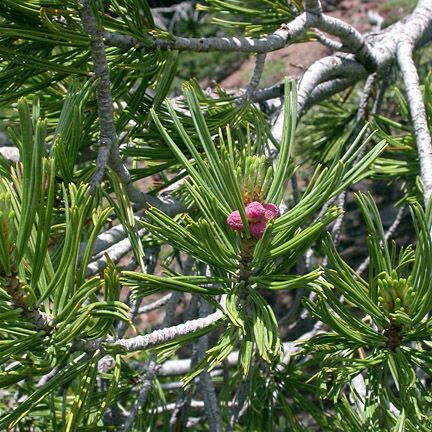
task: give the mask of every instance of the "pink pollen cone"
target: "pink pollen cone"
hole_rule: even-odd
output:
[[[261,238],[263,235],[266,228],[266,223],[264,220],[256,223],[251,223],[250,225],[250,229],[251,235],[255,238]]]
[[[255,201],[248,204],[245,209],[246,215],[247,218],[250,223],[256,223],[264,220],[265,213],[265,209],[262,204],[256,201]]]
[[[277,218],[280,214],[278,207],[275,204],[271,203],[267,203],[269,204],[264,204],[265,211],[265,215],[264,217],[266,221],[270,220],[271,219]]]
[[[227,222],[231,229],[238,231],[243,231],[244,228],[240,214],[238,210],[236,210],[231,213],[230,214],[227,219]]]

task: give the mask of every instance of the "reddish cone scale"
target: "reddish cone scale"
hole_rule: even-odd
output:
[[[250,224],[250,229],[251,235],[255,238],[261,238],[263,235],[266,228],[266,220],[265,222],[264,220],[259,222]]]
[[[243,231],[244,228],[240,214],[238,210],[235,210],[237,211],[233,211],[229,216],[228,215],[227,222],[231,229],[238,231]]]
[[[269,204],[264,204],[265,212],[264,219],[267,221],[271,219],[277,218],[280,214],[278,207],[275,204],[271,203],[267,203]]]
[[[246,216],[248,220],[250,223],[254,223],[259,222],[264,220],[265,213],[265,209],[263,205],[260,203],[256,201],[255,201],[248,204],[245,209]]]

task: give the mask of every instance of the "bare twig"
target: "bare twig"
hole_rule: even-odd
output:
[[[175,408],[172,413],[169,422],[172,430],[181,430],[185,428],[187,421],[187,413],[188,409],[191,405],[192,395],[192,386],[188,386],[187,388],[179,392],[175,404]],[[186,315],[189,320],[198,316],[198,307],[199,299],[198,295],[192,295]],[[192,350],[190,358],[191,362],[191,369],[196,366],[198,359],[197,345],[196,343],[192,345]]]
[[[156,355],[152,353],[145,367],[145,373],[143,379],[143,383],[135,403],[125,421],[123,432],[129,432],[134,422],[139,411],[146,403],[148,393],[151,387],[152,382],[156,374],[158,368],[156,362]],[[180,293],[174,293],[169,302],[165,312],[165,316],[163,320],[162,327],[169,327],[173,321],[177,304],[180,299],[181,295]]]
[[[223,319],[224,315],[222,311],[219,310],[214,313],[206,317],[188,321],[182,324],[158,330],[146,335],[133,337],[128,339],[98,339],[91,341],[78,341],[75,346],[77,350],[93,352],[97,349],[106,350],[117,348],[122,349],[127,352],[137,351],[151,348],[172,340],[178,337],[186,335],[209,327],[216,324]]]
[[[148,274],[153,274],[155,270],[160,250],[160,247],[149,248],[150,247],[145,249],[144,254],[144,265],[146,267],[140,270]],[[129,313],[129,317],[132,322],[137,315],[143,298],[134,299],[131,301],[130,293],[128,297],[128,302],[132,301],[131,302],[131,309]],[[123,337],[125,333],[128,328],[128,323],[122,320],[118,322],[117,329],[117,337],[119,338]],[[175,298],[171,301],[175,302]],[[172,297],[170,295],[170,300]]]
[[[170,40],[157,39],[149,36],[143,42],[129,36],[116,34],[104,31],[104,37],[108,44],[129,48],[156,49],[170,49],[182,51],[224,51],[245,52],[266,53],[283,48],[292,40],[301,35],[309,28],[316,27],[342,39],[344,44],[369,71],[375,70],[377,66],[377,59],[372,47],[355,28],[338,19],[323,14],[320,2],[309,0],[305,0],[305,11],[289,23],[284,25],[279,29],[270,35],[257,39],[242,37],[226,37],[192,38],[174,37]]]
[[[112,246],[101,253],[100,255],[96,256],[94,260],[88,264],[86,274],[87,277],[90,277],[98,273],[104,269],[107,264],[107,260],[106,255],[108,255],[113,263],[118,263],[120,260],[122,258],[131,251],[132,247],[131,243],[128,237],[116,243]],[[140,230],[137,234],[141,237],[144,233],[144,230]]]
[[[249,381],[243,381],[240,386],[236,393],[234,407],[233,405],[232,413],[229,420],[229,424],[230,430],[234,430],[233,429],[241,416],[243,410],[244,412],[244,407],[248,405],[248,401],[249,389],[250,385]]]
[[[350,142],[354,142],[357,136],[362,129],[365,123],[368,119],[368,103],[372,93],[376,80],[376,74],[371,74],[367,79],[363,88],[361,97],[359,101],[358,108],[356,116],[356,123],[352,133]]]
[[[366,387],[363,375],[360,373],[354,377],[351,383],[355,390],[356,395],[352,398],[359,416],[363,415],[366,395]]]
[[[135,403],[125,420],[125,422],[122,431],[125,432],[129,432],[135,420],[139,410],[144,406],[147,399],[147,396],[152,384],[153,379],[156,371],[156,357],[153,353],[150,358],[145,365],[146,372],[143,378],[143,382],[142,386]]]
[[[302,343],[303,343],[323,331],[323,324],[319,321],[311,330],[306,332],[294,341],[286,342],[283,343],[283,355],[282,364],[287,364],[291,356],[295,355],[300,350]],[[160,368],[158,371],[158,375],[163,376],[173,376],[186,374],[191,370],[192,362],[190,358],[187,359],[171,360],[166,361]],[[230,367],[236,366],[238,364],[239,356],[239,352],[234,350],[223,362]],[[220,364],[213,369],[216,370],[222,366]]]
[[[127,238],[127,233],[124,228],[123,225],[119,224],[105,231],[98,235],[93,243],[91,253],[91,257],[95,259],[102,254],[108,249],[117,243]],[[83,242],[80,246],[79,263],[82,259],[88,242]],[[135,215],[136,227],[139,227],[138,223],[140,219],[137,215],[136,217]]]
[[[336,52],[337,51],[342,51],[343,49],[343,45],[341,42],[331,39],[321,32],[317,30],[317,38],[320,43],[331,50]]]
[[[358,55],[339,54],[321,59],[311,65],[301,78],[298,87],[298,115],[300,116],[309,108],[315,104],[339,92],[351,87],[356,83],[369,75],[371,70],[382,70],[395,60],[399,41],[402,34],[406,35],[414,47],[422,46],[432,39],[432,3],[427,0],[420,0],[412,13],[405,18],[377,33],[370,34],[363,39],[371,48],[370,52],[375,66],[371,68],[364,60],[360,61]],[[273,98],[281,97],[283,93],[283,83],[279,83],[269,88],[258,90],[254,97],[254,101],[261,102]],[[327,16],[324,26],[337,24]],[[361,48],[361,40],[357,38],[356,47]],[[317,26],[318,18],[316,18],[315,27],[325,30],[322,26]],[[274,127],[281,122],[281,113]],[[275,139],[281,139],[278,134],[274,133]],[[341,37],[345,45],[347,40]],[[352,30],[348,29],[347,35]],[[354,34],[354,40],[358,35]],[[350,47],[349,51],[353,52]]]
[[[205,408],[208,420],[209,428],[209,432],[220,432],[222,429],[222,422],[218,407],[218,401],[214,386],[209,372],[205,369],[200,375],[199,379],[201,391],[203,395],[205,404]],[[205,353],[208,347],[208,336],[204,335],[198,342],[198,347],[197,351],[198,357],[198,361],[202,360],[205,356]],[[204,316],[210,313],[213,309],[209,303],[204,300],[200,300],[200,316]]]
[[[247,100],[251,99],[255,93],[260,81],[264,67],[266,57],[266,53],[261,53],[256,55],[256,61],[254,70],[253,75],[244,95],[243,99]]]
[[[277,50],[283,48],[291,40],[299,36],[303,33],[307,25],[305,12],[297,17],[291,22],[268,36],[257,39],[246,37],[225,37],[191,38],[175,37],[171,40],[163,40],[149,37],[143,42],[126,35],[116,34],[108,32],[104,32],[104,38],[108,44],[128,48],[154,49],[203,52],[204,51],[223,51],[246,52],[264,53]]]
[[[0,146],[0,155],[4,157],[7,160],[12,163],[16,163],[20,160],[20,156],[18,148],[10,146]]]
[[[57,374],[61,366],[57,365],[48,373],[40,378],[36,385],[36,388],[39,388],[43,386],[52,378]]]
[[[369,10],[368,13],[368,21],[369,23],[372,27],[371,31],[375,33],[379,32],[381,30],[385,20],[384,17],[374,10]]]
[[[109,159],[110,152],[112,147],[117,145],[117,136],[113,116],[113,102],[110,88],[111,84],[110,80],[108,63],[106,58],[105,49],[102,33],[98,28],[87,0],[81,0],[82,8],[80,12],[81,21],[85,30],[90,37],[90,50],[92,57],[94,74],[96,82],[96,95],[98,103],[97,106],[98,112],[100,133],[99,150],[96,163],[97,168],[96,172],[91,180],[91,184],[93,192],[103,178]]]
[[[266,88],[260,89],[257,90],[254,95],[252,99],[255,102],[263,102],[272,99],[278,98],[283,96],[284,92],[284,82],[280,82],[276,84]]]
[[[303,109],[303,113],[313,106],[319,103],[340,92],[350,88],[358,82],[363,76],[359,74],[354,74],[346,78],[336,78],[322,83],[317,85],[309,95],[307,99]]]
[[[159,308],[167,304],[172,296],[174,294],[170,293],[150,303],[142,305],[139,309],[138,308],[137,314],[141,314],[150,312],[151,311]]]
[[[322,15],[316,27],[328,33],[341,39],[343,43],[343,47],[353,54],[354,54],[357,60],[370,72],[372,72],[376,70],[378,66],[378,58],[373,48],[365,39],[362,34],[357,31],[354,27],[334,17],[326,15]]]
[[[97,170],[92,182],[93,189],[97,186],[104,174],[106,168],[107,160],[111,169],[116,173],[123,184],[130,199],[134,202],[144,206],[155,206],[166,213],[171,215],[176,214],[185,210],[184,204],[170,197],[164,197],[164,199],[160,199],[142,192],[136,189],[133,184],[128,170],[124,164],[121,158],[118,142],[118,138],[115,126],[113,112],[113,102],[111,92],[111,84],[103,37],[105,33],[98,29],[95,17],[94,17],[87,0],[81,0],[82,7],[80,11],[81,20],[84,28],[90,37],[90,49],[92,57],[95,76],[97,80],[96,95],[98,110],[100,134],[100,149],[97,160]]]
[[[322,8],[321,2],[318,0],[304,0],[304,8],[307,13],[314,14],[320,16],[321,16],[323,11]]]
[[[300,116],[305,106],[309,96],[320,83],[337,78],[341,71],[343,71],[343,76],[356,76],[359,80],[360,76],[364,76],[365,70],[355,59],[347,57],[335,56],[331,56],[319,60],[312,64],[304,74],[301,79],[298,86],[298,115]]]
[[[405,34],[401,39],[398,47],[397,58],[403,79],[415,135],[420,163],[420,174],[424,191],[424,197],[425,205],[427,205],[432,193],[432,143],[428,125],[426,112],[416,67],[413,60],[413,54],[414,44]]]

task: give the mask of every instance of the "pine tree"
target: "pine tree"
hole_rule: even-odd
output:
[[[143,430],[278,431],[429,431],[432,427],[431,377],[432,241],[432,148],[429,122],[432,117],[432,90],[427,45],[432,39],[432,6],[428,0],[420,0],[404,19],[366,34],[324,12],[320,1],[210,0],[202,3],[187,2],[168,8],[151,8],[147,0],[4,0],[0,5],[0,106],[3,130],[12,149],[0,154],[0,431],[139,431]],[[181,83],[180,96],[174,97],[185,54],[208,59],[212,68],[222,54],[254,53],[257,62],[249,85],[237,95],[217,86],[206,92],[192,75]],[[268,53],[313,39],[334,51],[305,70],[298,82],[287,78],[270,88],[259,88]],[[367,254],[358,269],[344,255],[340,237],[350,189],[364,179],[355,197],[366,233]],[[218,28],[216,35],[193,37],[178,34],[161,18],[176,20],[180,10],[193,14],[198,10]],[[400,211],[386,232],[376,200],[363,186],[385,184],[398,190],[399,201],[387,201]],[[407,212],[412,222],[412,244],[401,245],[394,233]],[[162,312],[160,322],[151,322],[152,311]],[[277,307],[289,292],[290,307]],[[203,20],[204,32],[213,27]],[[20,157],[9,156],[16,148]]]

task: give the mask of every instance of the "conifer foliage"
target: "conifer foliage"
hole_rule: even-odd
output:
[[[3,0],[0,5],[0,126],[9,145],[20,153],[18,163],[0,154],[0,430],[15,431],[283,431],[431,431],[432,423],[431,378],[432,312],[432,148],[429,124],[432,118],[432,92],[427,43],[432,40],[432,7],[428,0],[420,0],[404,20],[364,35],[346,23],[325,13],[320,1],[212,0],[153,9],[146,0]],[[175,98],[183,51],[198,58],[205,53],[249,53],[257,56],[255,68],[248,87],[235,95],[217,86],[209,93],[191,73]],[[268,52],[315,39],[334,52],[311,65],[296,82],[287,78],[270,88],[259,87]],[[357,237],[343,217],[353,208],[360,210],[365,261],[357,268],[345,245]],[[182,10],[200,10],[204,35],[177,34],[164,22],[177,19]],[[384,191],[386,208],[398,215],[387,231],[373,192]],[[411,221],[408,243],[394,235],[402,219]]]

